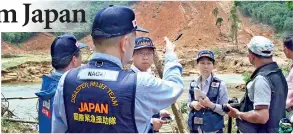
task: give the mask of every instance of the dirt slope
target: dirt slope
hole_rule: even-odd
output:
[[[148,36],[152,38],[160,55],[162,55],[161,50],[164,46],[163,37],[166,36],[173,40],[181,33],[183,33],[182,38],[176,42],[176,51],[180,61],[184,67],[184,75],[190,75],[198,73],[193,59],[198,51],[202,49],[209,49],[214,51],[216,55],[217,63],[215,71],[219,73],[242,73],[246,71],[252,72],[254,69],[249,62],[246,56],[247,51],[246,44],[248,43],[252,36],[261,35],[265,36],[273,40],[276,46],[275,53],[275,59],[279,64],[284,65],[288,62],[282,52],[281,41],[274,39],[274,31],[270,27],[254,22],[249,18],[244,17],[238,12],[241,21],[238,39],[239,40],[238,51],[233,50],[235,48],[229,37],[229,32],[231,23],[228,19],[232,2],[228,1],[223,1],[219,2],[213,1],[208,2],[198,1],[181,2],[177,1],[172,2],[168,1],[145,1],[143,2],[138,2],[132,7],[135,9],[136,17],[138,25],[150,31],[148,34],[138,32],[138,36]],[[47,33],[40,33],[22,44],[23,49],[12,46],[2,41],[2,53],[24,53],[43,54],[48,55],[50,51],[50,46],[55,37],[54,35]],[[217,6],[219,9],[218,17],[223,18],[222,28],[220,29],[215,25],[216,19],[212,12]],[[94,49],[90,34],[84,38],[79,41],[90,45],[90,49]]]
[[[26,51],[21,48],[15,45],[8,43],[4,41],[1,41],[1,54],[4,55],[9,55],[9,54],[11,55],[25,53],[25,52]]]

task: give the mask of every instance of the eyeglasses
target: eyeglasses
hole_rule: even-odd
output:
[[[134,54],[141,56],[153,56],[154,53],[152,52],[145,53],[141,52],[137,52]]]

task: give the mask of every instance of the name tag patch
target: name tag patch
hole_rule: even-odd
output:
[[[212,82],[212,87],[219,87],[219,82]]]
[[[119,73],[118,71],[107,70],[101,69],[83,69],[85,70],[81,70],[78,75],[78,78],[82,80],[100,80],[113,81],[117,81],[117,80]]]

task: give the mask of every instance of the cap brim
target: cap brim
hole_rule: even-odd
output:
[[[202,56],[196,59],[197,61],[197,63],[200,59],[204,58],[207,58],[213,61],[214,61],[216,60],[208,56]]]
[[[136,50],[146,48],[151,48],[155,49],[155,47],[153,46],[140,46],[142,47],[137,47],[133,49]]]
[[[83,43],[79,43],[79,49],[81,49],[87,47],[88,47],[88,45]]]
[[[142,32],[149,33],[148,30],[142,28],[138,26],[137,26],[135,30],[136,31]]]

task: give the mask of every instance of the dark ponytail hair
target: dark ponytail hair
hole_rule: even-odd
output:
[[[288,35],[290,36],[285,37],[283,41],[284,46],[292,51],[293,51],[293,35]]]

